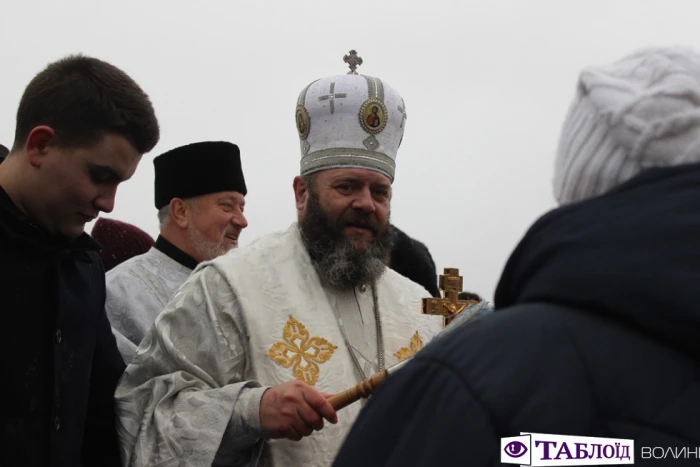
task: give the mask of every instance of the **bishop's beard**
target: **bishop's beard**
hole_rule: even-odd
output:
[[[386,260],[391,250],[393,237],[387,225],[382,227],[370,214],[358,209],[350,209],[336,219],[332,219],[322,208],[317,194],[311,190],[304,215],[300,221],[301,236],[316,270],[322,283],[337,289],[345,290],[363,285],[369,285],[379,279],[386,269]],[[349,225],[360,225],[371,230],[374,235],[364,252],[360,251],[345,237],[344,228]]]

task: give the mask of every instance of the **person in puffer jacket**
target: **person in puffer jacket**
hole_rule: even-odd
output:
[[[387,262],[387,266],[407,278],[421,285],[434,297],[441,297],[438,282],[435,263],[429,250],[425,244],[409,236],[394,225],[390,223],[390,228],[392,232],[393,239],[391,251]]]
[[[519,436],[524,432],[634,440],[630,458],[603,450],[598,442],[526,446],[533,464],[549,457],[550,464],[577,459],[578,465],[633,461],[635,465],[697,465],[700,461],[700,184],[700,55],[686,48],[655,48],[640,51],[607,66],[586,68],[578,79],[576,96],[563,127],[555,166],[554,191],[560,206],[536,221],[509,258],[495,293],[495,309],[431,342],[377,390],[359,417],[337,457],[334,466],[502,466],[503,438]],[[511,450],[507,462],[521,464]]]

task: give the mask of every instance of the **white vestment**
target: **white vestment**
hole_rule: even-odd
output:
[[[323,288],[295,224],[288,229],[263,238],[198,267],[173,298],[145,338],[117,387],[118,432],[125,465],[143,466],[160,465],[210,465],[330,466],[363,404],[355,403],[338,412],[338,425],[326,423],[324,429],[298,442],[282,439],[262,441],[259,414],[260,399],[267,387],[295,379],[304,381],[323,393],[336,394],[352,387],[363,379],[353,362],[341,328],[345,331],[366,377],[378,371],[375,324],[371,288],[338,293]],[[422,287],[388,268],[376,285],[386,368],[412,355],[441,330],[442,317],[421,315],[421,298],[431,295]]]
[[[105,308],[118,344],[119,349],[126,363],[130,362],[137,347],[157,317],[163,310],[176,291],[185,281],[193,270],[179,263],[153,246],[149,251],[144,254],[131,258],[106,273],[106,288],[107,294]]]

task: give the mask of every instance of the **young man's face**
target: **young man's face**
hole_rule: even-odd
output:
[[[84,232],[85,224],[93,220],[102,212],[109,212],[113,210],[117,188],[120,183],[132,177],[142,156],[125,137],[106,133],[96,144],[87,147],[67,148],[49,145],[40,157],[39,176],[40,184],[33,204],[34,208],[32,213],[40,224],[53,234],[72,238],[76,238]]]

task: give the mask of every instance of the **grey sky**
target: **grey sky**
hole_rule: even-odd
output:
[[[427,244],[440,270],[445,267],[460,267],[466,289],[491,298],[506,259],[531,222],[553,205],[551,177],[559,129],[574,91],[577,74],[585,65],[605,63],[648,45],[685,45],[700,48],[698,2],[632,0],[426,1],[215,1],[185,2],[154,0],[107,2],[72,0],[59,2],[2,0],[0,19],[0,144],[12,145],[15,109],[25,85],[45,64],[69,53],[80,52],[108,60],[131,74],[151,96],[161,123],[162,139],[153,152],[145,157],[135,176],[118,190],[116,210],[107,216],[133,223],[156,236],[157,222],[153,199],[153,156],[178,145],[205,140],[229,140],[240,145],[249,192],[246,211],[250,224],[240,239],[243,245],[262,235],[289,225],[296,218],[291,184],[301,158],[293,113],[299,90],[316,78],[348,71],[341,57],[354,47],[365,61],[358,72],[380,77],[399,90],[405,100],[408,116],[406,132],[398,158],[391,219],[404,231]]]

